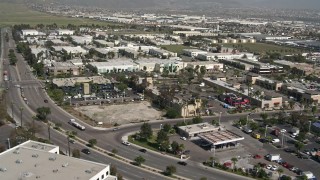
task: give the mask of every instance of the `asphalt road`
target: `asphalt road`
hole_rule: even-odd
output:
[[[67,123],[70,118],[74,118],[52,102],[46,94],[41,85],[33,76],[20,54],[16,54],[18,59],[17,67],[9,66],[7,61],[3,67],[9,70],[11,81],[6,83],[9,89],[8,91],[8,100],[14,102],[13,106],[9,104],[9,108],[13,107],[13,113],[17,120],[20,121],[20,107],[24,108],[22,109],[23,125],[27,122],[31,122],[35,112],[37,108],[43,106],[50,107],[51,111],[51,115],[47,118],[54,123],[61,123],[63,129],[70,131],[77,131],[77,136],[82,139],[87,141],[90,139],[97,139],[98,143],[97,146],[110,151],[113,149],[117,149],[119,155],[132,160],[139,155],[141,154],[136,147],[126,147],[121,144],[121,137],[127,133],[130,132],[139,130],[141,124],[138,124],[126,126],[121,126],[119,130],[115,132],[111,130],[101,130],[95,129],[79,121],[82,124],[86,127],[86,131],[80,131]],[[192,179],[198,179],[202,177],[207,177],[208,179],[231,180],[248,179],[246,178],[213,169],[208,169],[204,167],[198,162],[189,161],[187,166],[183,167],[177,165],[178,160],[173,158],[150,152],[145,153],[143,155],[146,160],[145,164],[158,169],[164,170],[167,165],[175,165],[177,168],[177,175],[178,175]],[[146,172],[123,163],[118,163],[118,169],[123,172],[128,172],[124,175],[129,179],[136,179],[139,175],[138,179],[145,178],[157,178],[162,179],[165,177]],[[112,163],[117,163],[103,156],[94,153],[88,156],[89,159],[99,162]],[[65,148],[65,137],[56,135],[53,133],[51,137],[53,142],[61,145],[62,148]],[[223,115],[220,121],[232,121],[246,115]],[[159,127],[161,123],[169,122],[172,124],[184,120],[182,119],[152,122],[152,127]],[[19,88],[15,87],[16,83],[23,87],[24,95],[28,100],[29,104],[23,101],[20,95],[21,92]],[[14,42],[10,39],[9,47],[14,47]],[[5,43],[6,53],[9,45]],[[46,98],[50,101],[47,103],[43,102]],[[251,115],[252,118],[260,116],[258,115]],[[204,118],[209,121],[210,121],[214,118]]]

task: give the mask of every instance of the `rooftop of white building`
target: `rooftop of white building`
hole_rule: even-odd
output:
[[[72,87],[77,83],[85,83],[92,82],[96,84],[106,84],[111,82],[110,80],[105,78],[102,76],[92,76],[90,77],[82,77],[64,78],[56,78],[52,80],[52,83],[58,86],[58,87],[67,86]]]
[[[68,179],[90,179],[100,172],[108,167],[108,165],[92,162],[85,160],[48,152],[33,148],[33,147],[18,146],[5,151],[0,154],[0,167],[1,179],[7,180],[18,179],[39,180],[43,179],[47,180]],[[34,144],[38,144],[35,141]]]

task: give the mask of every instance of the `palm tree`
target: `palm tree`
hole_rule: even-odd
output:
[[[289,104],[289,105],[292,110],[295,104],[295,102],[291,100],[290,99]]]
[[[235,171],[236,167],[236,162],[239,160],[235,157],[234,157],[232,158],[231,159],[232,163],[233,161],[233,168]]]
[[[278,175],[279,173],[279,177],[280,179],[281,175],[284,171],[284,170],[280,168],[278,169],[277,170]]]

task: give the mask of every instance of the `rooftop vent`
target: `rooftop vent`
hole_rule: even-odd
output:
[[[34,148],[37,148],[37,145],[33,145],[30,147]]]
[[[21,164],[23,161],[19,159],[17,160],[16,161],[17,164]]]
[[[53,172],[56,173],[58,172],[58,169],[54,169]]]
[[[31,177],[32,175],[32,173],[30,172],[24,172],[23,175],[23,177]]]
[[[13,151],[14,154],[20,154],[20,152],[17,148],[17,150]]]
[[[0,168],[0,172],[6,172],[7,170],[7,168]]]

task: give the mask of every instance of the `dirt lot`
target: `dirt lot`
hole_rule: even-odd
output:
[[[74,109],[88,116],[98,122],[100,121],[104,123],[105,124],[125,124],[139,122],[149,120],[156,120],[162,117],[162,112],[152,108],[150,103],[146,101],[141,102],[117,105],[95,106],[82,106]]]

